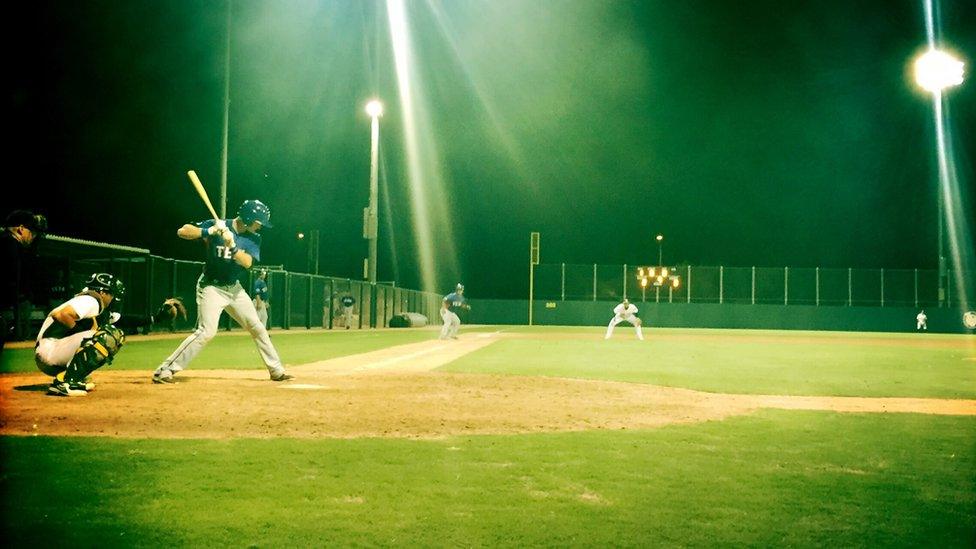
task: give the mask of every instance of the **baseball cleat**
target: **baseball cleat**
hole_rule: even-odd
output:
[[[175,384],[175,378],[172,372],[168,370],[163,370],[163,371],[154,373],[152,378],[152,382],[156,384]]]
[[[283,369],[282,371],[276,372],[271,374],[270,379],[277,382],[290,380],[295,378],[291,374],[287,374]]]
[[[48,387],[48,393],[57,396],[66,396],[70,397],[85,396],[88,394],[84,382],[69,382],[55,381]]]

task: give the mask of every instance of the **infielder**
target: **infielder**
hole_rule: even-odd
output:
[[[254,262],[260,260],[261,236],[257,233],[264,227],[271,227],[269,207],[257,200],[246,200],[240,207],[236,218],[224,220],[209,220],[184,225],[176,232],[179,237],[186,240],[204,239],[207,251],[204,269],[197,283],[196,299],[198,307],[197,329],[181,343],[178,347],[155,371],[152,378],[154,383],[174,383],[174,374],[185,369],[216,333],[221,312],[226,310],[230,316],[250,333],[269,372],[272,381],[284,381],[294,378],[286,372],[264,325],[258,317],[255,306],[239,281]]]
[[[73,397],[86,395],[95,388],[88,375],[102,366],[111,362],[124,343],[124,333],[113,324],[120,318],[117,309],[125,292],[124,284],[109,273],[94,273],[87,281],[82,291],[50,312],[44,321],[36,338],[35,351],[35,362],[38,369],[54,378],[47,391],[52,395]]]
[[[605,339],[610,339],[612,335],[614,327],[622,322],[628,322],[635,326],[637,336],[640,340],[644,340],[642,332],[642,324],[640,318],[636,316],[639,309],[625,298],[622,303],[618,304],[613,310],[614,316],[611,320],[607,328]]]
[[[254,283],[253,290],[253,303],[259,319],[263,325],[267,328],[268,324],[268,309],[269,305],[268,296],[268,287],[266,282],[267,270],[260,270],[257,278]]]
[[[466,302],[464,295],[464,286],[459,283],[456,287],[455,291],[447,295],[443,299],[440,312],[444,323],[439,338],[443,340],[448,338],[457,339],[460,325],[460,319],[456,313],[462,309],[470,310],[470,306]]]

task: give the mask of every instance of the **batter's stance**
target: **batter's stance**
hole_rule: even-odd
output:
[[[641,321],[636,315],[639,309],[625,298],[622,303],[618,304],[614,309],[614,316],[611,320],[607,328],[605,339],[609,339],[612,335],[614,327],[621,322],[628,322],[635,326],[637,336],[640,340],[644,339],[642,332]]]
[[[441,315],[444,323],[439,338],[444,339],[451,338],[456,340],[460,325],[460,319],[456,313],[462,309],[470,310],[470,306],[466,302],[464,295],[464,286],[459,283],[456,287],[455,291],[445,296],[442,302],[441,311]]]
[[[174,383],[174,373],[181,372],[217,332],[220,313],[224,310],[252,335],[272,381],[284,381],[294,378],[286,372],[264,325],[259,319],[253,303],[239,281],[255,261],[259,261],[261,238],[258,233],[262,227],[271,227],[269,207],[257,200],[247,200],[240,207],[236,218],[232,220],[211,220],[183,225],[177,232],[178,237],[187,240],[203,239],[206,245],[207,253],[204,270],[197,283],[196,299],[198,308],[197,328],[155,371],[152,379],[154,383]]]

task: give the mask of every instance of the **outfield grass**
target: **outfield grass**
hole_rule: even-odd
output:
[[[644,341],[633,339],[633,329],[617,330],[613,340],[603,341],[603,328],[515,328],[510,332],[564,336],[571,333],[581,337],[505,339],[445,366],[445,371],[525,375],[536,375],[635,382],[719,392],[756,394],[976,398],[976,346],[920,347],[898,344],[904,342],[976,342],[971,336],[883,334],[723,330],[649,330]]]
[[[4,496],[0,514],[7,546],[45,540],[65,546],[344,546],[353,545],[464,546],[585,545],[589,546],[714,545],[781,546],[911,546],[968,547],[976,535],[976,451],[973,419],[900,414],[858,415],[812,412],[765,411],[755,416],[651,431],[467,437],[438,441],[364,440],[266,440],[184,441],[33,438],[0,438],[5,465],[0,484]]]
[[[301,364],[372,351],[392,346],[433,339],[437,338],[437,332],[431,329],[403,330],[309,331],[271,331],[272,339],[284,364]],[[242,369],[251,366],[258,368],[263,366],[254,343],[249,336],[238,331],[230,334],[224,333],[218,334],[192,362],[191,369]],[[128,341],[112,364],[107,368],[123,370],[153,370],[177,348],[183,338],[168,338]],[[37,371],[33,357],[33,349],[6,349],[0,357],[0,373],[25,372]]]

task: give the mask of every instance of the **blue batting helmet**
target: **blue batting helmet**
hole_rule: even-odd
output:
[[[260,222],[263,227],[273,227],[270,221],[270,209],[265,204],[258,200],[247,200],[243,202],[238,211],[238,216],[243,220],[245,224],[249,225],[255,221]]]

